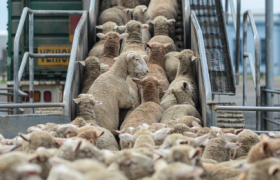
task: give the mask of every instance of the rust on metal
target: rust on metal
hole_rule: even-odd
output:
[[[30,91],[29,95],[30,93],[30,99],[33,99],[34,93],[34,91]]]

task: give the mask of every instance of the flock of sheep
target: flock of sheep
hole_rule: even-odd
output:
[[[29,134],[21,134],[13,139],[5,139],[0,133],[0,180],[124,180],[197,180],[201,179],[210,180],[273,180],[280,179],[280,139],[271,139],[266,135],[259,136],[249,129],[239,129],[211,127],[201,127],[201,117],[196,108],[198,104],[198,91],[195,79],[195,64],[196,58],[193,51],[187,50],[177,51],[177,46],[174,42],[175,36],[175,24],[178,14],[178,5],[176,0],[103,0],[97,28],[103,31],[96,35],[101,39],[94,46],[85,61],[80,62],[84,67],[84,79],[81,94],[74,100],[77,105],[77,118],[69,124],[56,124],[52,123],[42,124],[28,128]],[[269,134],[275,137],[280,137],[279,132]]]

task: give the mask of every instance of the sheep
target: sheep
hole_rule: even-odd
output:
[[[141,22],[142,24],[146,24],[148,20],[147,10],[147,6],[143,5],[139,5],[138,7],[137,5],[134,9],[130,9],[127,11],[130,11],[132,13],[133,19],[134,20]],[[149,30],[148,31],[149,25],[145,26],[148,28],[142,28],[142,43],[144,44],[146,42],[150,42],[148,41],[152,38],[151,37]]]
[[[83,121],[79,119],[82,119],[91,123],[90,124],[96,128],[100,132],[105,132],[102,136],[98,138],[97,147],[101,149],[106,149],[115,150],[113,151],[119,150],[119,146],[113,134],[107,129],[100,126],[99,125],[95,115],[95,112],[93,108],[96,106],[100,106],[102,105],[98,105],[102,103],[101,101],[97,101],[91,94],[80,94],[77,99],[74,99],[75,103],[77,103],[77,113],[78,117],[73,121]],[[75,133],[78,134],[78,130],[74,128],[72,128],[73,132],[77,132]]]
[[[144,155],[128,150],[124,150],[119,153],[119,156],[117,160],[117,164],[119,169],[120,170],[131,180],[133,180],[145,177],[146,176],[152,175],[154,171],[153,164],[153,160],[150,158]]]
[[[42,131],[36,131],[30,134],[23,134],[19,133],[19,136],[24,140],[26,144],[24,145],[23,143],[24,149],[24,151],[28,152],[32,152],[36,150],[38,147],[53,148],[57,148],[58,146],[56,143],[55,139],[49,133]]]
[[[128,8],[134,8],[139,5],[141,5],[141,0],[118,0],[118,6],[122,6]]]
[[[98,24],[104,24],[109,21],[115,22],[118,26],[124,25],[129,21],[131,20],[131,14],[127,12],[126,8],[121,6],[116,6],[111,8],[110,8],[103,11],[100,15],[98,19]]]
[[[4,154],[0,156],[0,180],[14,180],[21,179],[26,180],[30,179],[35,180],[42,180],[39,175],[40,174],[42,170],[40,166],[36,164],[30,163],[28,162],[28,158],[27,154],[20,152],[9,152],[11,153]]]
[[[149,6],[148,11],[148,15],[150,20],[154,20],[157,16],[163,16],[168,19],[177,19],[178,9],[178,5],[177,1],[171,0],[151,0]]]
[[[89,89],[88,94],[90,94],[102,101],[102,105],[92,107],[95,113],[96,119],[97,124],[102,127],[106,128],[112,132],[114,129],[118,129],[119,125],[119,109],[128,109],[132,107],[132,101],[129,95],[129,87],[126,82],[127,76],[133,73],[139,73],[143,75],[147,74],[149,70],[145,62],[140,54],[132,52],[128,52],[126,53],[122,53],[119,57],[115,58],[116,61],[109,71],[105,73],[100,75],[95,81]]]
[[[160,35],[158,36],[154,36],[154,37],[150,39],[149,44],[154,43],[159,43],[164,44],[168,43],[170,44],[169,47],[165,48],[165,54],[168,54],[170,52],[176,51],[178,50],[177,47],[174,42],[172,38],[171,40],[171,38],[167,36]]]
[[[145,50],[144,45],[142,42],[142,33],[141,29],[147,29],[149,25],[145,24],[140,24],[142,23],[134,20],[130,20],[126,25],[126,33],[129,35],[122,43],[121,53],[127,52],[131,51],[139,53],[141,55],[147,55],[146,51]]]
[[[227,128],[222,128],[211,126],[210,128],[216,132],[217,133],[221,132],[222,133],[231,133],[237,135],[241,132],[243,131],[243,129],[239,129]]]
[[[174,19],[168,19],[163,16],[158,16],[153,20],[149,22],[152,24],[153,24],[154,28],[153,27],[154,32],[154,36],[158,36],[160,35],[164,36],[168,36],[172,38],[173,39],[175,39],[175,24],[176,20]]]
[[[84,179],[84,175],[80,172],[79,172],[74,169],[70,168],[63,164],[62,164],[54,166],[52,169],[51,169],[48,177],[47,180],[75,180]]]
[[[199,167],[193,166],[188,165],[184,163],[178,162],[170,164],[168,164],[160,159],[155,162],[155,167],[156,171],[151,178],[149,178],[147,179],[154,180],[181,180],[183,179],[188,180],[195,179],[200,176],[203,172],[203,169]]]
[[[280,171],[279,173],[280,165],[280,160],[277,158],[266,158],[268,159],[261,160],[249,165],[243,165],[240,169],[245,172],[239,176],[238,180],[266,180],[275,180],[280,179]]]
[[[192,98],[193,94],[197,94],[194,91],[193,87],[186,81],[182,81],[184,80],[180,81],[175,84],[167,90],[161,101],[161,105],[163,108],[165,110],[174,105],[179,104],[187,104],[192,106],[196,109],[196,105]]]
[[[135,78],[132,79],[135,83],[143,87],[142,89],[143,91],[143,97],[141,105],[137,107],[134,111],[130,113],[122,124],[119,131],[126,130],[122,132],[125,132],[129,133],[131,127],[135,128],[144,123],[150,124],[159,122],[163,113],[163,110],[159,104],[159,85],[165,81],[158,80],[157,78],[151,76],[147,76],[142,80]],[[129,145],[127,144],[123,144],[125,143],[121,142],[121,149],[123,149]],[[115,133],[119,134],[116,130]]]
[[[122,172],[117,170],[117,171],[104,170],[102,171],[94,172],[90,172],[86,174],[83,178],[83,180],[106,180],[104,179],[109,180],[128,180],[128,179]]]
[[[220,137],[216,138],[210,139],[206,146],[202,156],[202,158],[208,159],[212,159],[218,162],[218,163],[226,161],[229,161],[230,157],[230,150],[238,148],[240,145],[240,143],[232,143]]]
[[[108,67],[101,70],[101,73],[103,73],[107,71],[111,68],[115,61],[114,58],[116,58],[119,54],[120,44],[120,40],[125,38],[129,35],[126,33],[124,33],[120,35],[118,33],[114,32],[110,32],[106,34],[100,33],[98,33],[98,36],[103,39],[105,39],[103,51],[102,51],[100,59],[100,63],[103,63],[108,65]]]
[[[183,116],[193,116],[201,120],[201,116],[200,115],[194,107],[190,105],[181,104],[179,105],[174,105],[165,110],[162,116],[161,123],[167,124],[169,120],[175,119],[179,118]]]
[[[166,81],[160,85],[160,99],[163,97],[164,93],[168,88],[169,84],[167,80],[166,74],[164,70],[164,63],[165,49],[171,44],[167,43],[166,44],[154,43],[149,43],[145,42],[146,45],[150,50],[147,64],[150,70],[150,71],[147,76],[153,76],[159,79],[164,80]]]
[[[280,137],[280,132],[279,131],[276,131],[268,133],[268,135],[273,137],[278,138]]]
[[[208,141],[208,134],[203,136],[194,138],[186,137],[181,134],[177,133],[176,133],[169,135],[164,141],[162,145],[159,147],[162,149],[169,149],[174,146],[182,144],[187,144],[196,148],[204,144],[205,146]]]
[[[94,56],[89,56],[83,61],[79,61],[79,63],[80,63],[84,66],[83,75],[84,80],[83,81],[81,93],[87,93],[88,90],[91,85],[100,74],[100,63],[99,58],[98,58]]]
[[[182,123],[190,127],[192,127],[194,125],[193,122],[194,121],[198,123],[199,124],[201,124],[201,121],[199,119],[192,116],[183,116],[177,119],[170,120],[168,123],[168,125],[172,125],[180,123]]]
[[[103,161],[102,154],[97,147],[96,147],[90,143],[86,140],[78,138],[74,139],[68,138],[70,139],[65,139],[65,140],[59,149],[59,150],[55,156],[69,161],[74,161],[79,159],[92,158],[93,158],[101,162]]]
[[[233,157],[231,158],[236,159],[242,156],[247,156],[248,153],[253,145],[257,144],[259,140],[258,139],[258,135],[252,131],[247,129],[246,129],[239,133],[238,136],[238,142],[241,143],[241,146],[238,148],[234,150]]]
[[[190,165],[196,165],[197,158],[199,158],[201,150],[199,148],[195,148],[191,146],[187,145],[180,145],[178,146],[173,146],[172,148],[168,149],[154,149],[153,152],[159,155],[165,159],[167,163],[181,162]]]
[[[119,138],[123,141],[127,143],[131,143],[130,145],[131,149],[132,147],[135,149],[139,148],[146,147],[146,145],[154,146],[155,145],[154,141],[159,140],[165,137],[171,129],[169,128],[163,128],[153,133],[149,130],[145,129],[141,129],[132,135],[128,133],[124,133],[119,135]]]
[[[0,144],[0,155],[8,152],[12,150],[17,146],[13,145],[4,145]]]
[[[40,177],[43,179],[47,179],[50,170],[52,166],[50,162],[49,163],[49,159],[55,156],[58,151],[58,149],[50,149],[38,148],[28,159],[29,162],[37,164],[41,167],[42,171],[40,174]]]
[[[203,174],[201,176],[202,179],[213,180],[225,180],[225,179],[229,180],[233,180],[237,179],[241,172],[241,171],[231,167],[225,167],[219,166],[215,164],[211,164],[205,163],[204,162],[203,167],[205,170]]]
[[[193,51],[188,49],[184,49],[186,50],[181,51],[179,55],[175,56],[175,57],[179,59],[180,63],[180,64],[178,67],[177,73],[175,78],[170,85],[169,89],[172,89],[178,82],[185,81],[187,82],[188,86],[192,87],[192,99],[195,105],[196,106],[197,106],[198,100],[198,94],[197,96],[198,91],[195,78],[195,70],[196,68],[194,60],[197,58],[193,55],[195,55]]]
[[[103,34],[105,34],[109,32],[113,32],[115,31],[119,33],[124,33],[125,29],[125,26],[119,26],[114,22],[109,21],[105,23],[106,24],[96,26],[96,29],[101,29]],[[89,56],[95,56],[99,58],[101,57],[101,54],[103,50],[104,46],[105,40],[101,38],[97,32],[97,36],[101,39],[97,42],[96,42],[90,51],[88,55]]]
[[[192,129],[186,125],[181,123],[176,124],[167,126],[173,129],[170,131],[170,134],[176,133],[183,134],[185,132],[190,132],[195,133],[194,129]]]
[[[250,150],[247,156],[247,163],[253,163],[257,161],[262,160],[266,158],[273,157],[280,157],[280,139],[268,139],[266,140],[260,140],[262,141],[258,143],[253,146]]]
[[[165,55],[165,68],[166,74],[168,78],[168,80],[170,83],[175,79],[177,72],[178,67],[180,62],[178,58],[174,57],[177,56],[181,53],[177,52],[169,52],[169,53]]]
[[[115,6],[118,6],[118,0],[103,0],[101,6],[101,11],[99,12],[102,12],[107,9]]]

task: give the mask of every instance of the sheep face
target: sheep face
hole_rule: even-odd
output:
[[[195,65],[194,60],[197,58],[193,55],[195,55],[193,51],[188,49],[186,50],[181,51],[179,55],[175,56],[175,57],[179,59],[181,66],[182,67],[184,67],[183,72],[180,72],[181,70],[179,69],[179,73],[184,74],[194,75],[195,69]]]
[[[100,131],[97,129],[91,126],[84,126],[86,127],[79,128],[78,132],[77,137],[82,138],[87,140],[94,145],[97,146],[98,140],[98,138],[104,134],[104,131]]]
[[[180,82],[175,84],[173,88],[170,90],[169,91],[170,94],[174,94],[174,95],[176,99],[178,104],[189,104],[193,106],[195,106],[194,100],[191,98],[193,93],[194,89],[191,84],[186,81],[182,81]]]
[[[146,63],[140,54],[139,54],[135,52],[130,52],[132,53],[128,53],[126,59],[128,62],[128,74],[138,73],[142,75],[146,75],[147,74],[149,70]]]

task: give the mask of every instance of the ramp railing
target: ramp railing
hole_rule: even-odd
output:
[[[73,74],[74,64],[76,59],[83,60],[82,56],[76,56],[81,54],[76,51],[83,51],[84,56],[87,52],[87,42],[88,19],[88,15],[87,11],[76,11],[38,10],[32,10],[26,7],[23,10],[19,24],[14,41],[14,56],[13,60],[14,66],[14,94],[13,92],[14,99],[14,103],[4,104],[0,104],[1,108],[14,108],[14,114],[18,114],[18,107],[30,107],[30,113],[33,114],[34,112],[34,107],[64,107],[68,105],[70,100],[64,99],[63,103],[34,103],[33,95],[34,89],[34,58],[51,57],[70,57],[70,60],[68,69],[68,73]],[[72,45],[71,58],[69,54],[41,54],[33,53],[34,47],[33,48],[34,38],[34,34],[33,30],[34,26],[34,15],[43,15],[41,14],[47,15],[46,14],[50,15],[54,14],[59,15],[64,15],[83,14],[76,28],[75,33],[74,40]],[[26,63],[29,57],[29,77],[30,85],[29,90],[30,98],[30,103],[26,104],[20,103],[19,98],[20,95],[23,96],[22,92],[19,89],[20,83]],[[27,15],[29,15],[29,52],[25,53],[21,64],[20,69],[18,68],[19,60],[19,45],[20,39]],[[65,98],[65,92],[71,94],[67,88],[72,88],[66,81],[65,87],[64,98]],[[63,111],[67,114],[67,111]],[[79,34],[82,33],[82,36]]]

